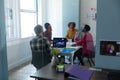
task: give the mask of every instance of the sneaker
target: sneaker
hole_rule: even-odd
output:
[[[72,63],[67,59],[65,59],[65,63],[68,64]]]

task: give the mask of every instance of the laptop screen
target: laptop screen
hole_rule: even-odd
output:
[[[66,47],[66,38],[53,38],[53,47],[61,48]]]

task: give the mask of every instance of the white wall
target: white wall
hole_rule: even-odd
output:
[[[51,24],[52,28],[52,37],[62,36],[62,9],[61,11],[62,7],[62,0],[42,0],[42,25],[44,26],[45,23],[48,22]],[[58,28],[59,32],[57,30]]]
[[[7,43],[7,52],[8,66],[8,70],[10,70],[26,62],[31,60],[31,51],[29,41],[32,39],[30,38],[25,38],[27,39],[23,39],[12,41]]]
[[[42,13],[42,25],[44,25],[44,24],[47,20],[48,16],[47,15],[47,9],[48,11],[47,4],[48,6],[47,0],[41,0],[41,4],[42,2],[41,7],[42,11],[41,9]]]
[[[88,11],[88,0],[81,0],[81,8],[80,13],[81,17],[80,15],[81,19],[81,26],[82,28],[84,24],[87,23],[88,23],[87,15]]]
[[[80,0],[62,0],[62,28],[63,26],[62,33],[63,37],[67,36],[66,35],[66,33],[68,29],[68,23],[71,22],[75,22],[76,23],[76,27],[74,28],[78,29],[79,29],[80,24],[79,26],[80,22],[80,10],[79,12],[80,8],[80,2],[79,4]]]
[[[51,24],[53,29],[52,28],[53,32],[52,30],[52,36],[55,37],[61,37],[62,35],[62,0],[48,0],[48,13],[47,14],[48,18],[48,22],[52,23]],[[60,32],[57,31],[58,29],[59,31]]]
[[[81,0],[81,12],[80,10],[81,14],[81,17],[80,15],[81,19],[80,24],[81,22],[81,26],[82,28],[84,24],[86,24],[90,25],[91,29],[90,33],[91,32],[92,33],[95,43],[96,41],[96,20],[94,20],[92,19],[96,16],[95,15],[97,8],[97,0]]]

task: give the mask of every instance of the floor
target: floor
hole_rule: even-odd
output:
[[[26,63],[10,71],[9,72],[9,80],[36,80],[32,78],[30,78],[30,75],[35,73],[36,70],[34,66],[29,62]],[[85,66],[88,66],[89,67],[88,61],[85,61]],[[93,67],[94,67],[94,66],[93,65]],[[92,68],[91,67],[91,69],[92,69]]]
[[[14,69],[9,71],[9,80],[36,80],[32,78],[30,78],[31,73],[32,74],[35,73],[36,70],[32,64],[29,63],[31,62],[28,62]]]

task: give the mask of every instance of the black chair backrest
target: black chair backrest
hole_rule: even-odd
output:
[[[32,62],[31,63],[37,68],[35,69],[39,69],[47,64],[51,62],[51,58],[50,53],[44,53],[40,51],[38,51],[32,50]]]

